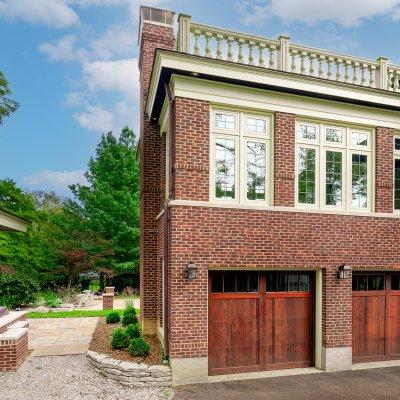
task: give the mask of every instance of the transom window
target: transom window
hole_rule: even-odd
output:
[[[275,272],[268,272],[266,278],[266,292],[308,292],[310,289],[310,278],[309,274],[305,273],[297,273]]]
[[[242,112],[236,112],[214,111],[212,126],[212,170],[211,188],[213,196],[216,200],[243,202],[267,202],[269,194],[270,175],[273,169],[269,167],[270,137],[270,116],[249,115]]]
[[[394,137],[394,209],[399,212],[400,212],[400,136],[398,137]]]
[[[352,283],[353,291],[372,291],[385,290],[385,274],[353,274]]]
[[[371,210],[372,182],[372,131],[345,126],[335,126],[305,121],[298,121],[296,128],[297,132],[296,137],[296,201],[297,205],[320,208],[332,208],[344,210]],[[399,182],[399,208],[400,206],[400,180]]]
[[[213,272],[212,276],[211,291],[213,293],[254,293],[259,292],[259,272],[229,271],[225,271],[223,272]]]

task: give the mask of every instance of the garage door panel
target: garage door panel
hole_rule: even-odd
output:
[[[235,299],[213,299],[210,301],[209,318],[209,355],[210,369],[231,368],[247,365],[257,365],[259,361],[258,352],[259,312],[259,298],[247,299],[233,298]],[[218,321],[219,317],[217,313],[221,312],[220,310],[224,311],[223,321]],[[220,303],[216,308],[211,305],[215,303]]]
[[[388,310],[388,351],[390,356],[400,356],[400,294],[393,294],[388,299],[389,303]]]
[[[381,273],[357,273],[353,274],[353,358],[354,362],[362,362],[387,359],[400,358],[400,275],[397,273]]]
[[[223,290],[217,293],[211,291],[210,295],[209,316],[209,368],[211,374],[294,367],[311,365],[312,353],[312,299],[311,292],[278,291],[278,283],[274,293],[265,291],[265,282],[266,274],[260,274],[261,290],[251,293],[225,293]],[[232,290],[232,273],[229,272],[229,290]],[[304,279],[300,280],[299,276],[297,280],[292,278],[292,286],[294,281],[304,284]],[[225,281],[224,272],[219,272],[220,278]],[[235,287],[238,287],[237,277],[235,277]],[[281,279],[279,289],[281,289],[283,280]],[[302,275],[298,273],[289,273],[293,275]],[[246,285],[239,284],[241,289]],[[306,283],[310,282],[307,277]]]

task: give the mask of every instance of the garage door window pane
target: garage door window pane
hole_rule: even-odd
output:
[[[222,293],[223,291],[223,274],[221,273],[216,273],[212,275],[212,292],[215,293]]]
[[[299,276],[299,291],[304,292],[310,291],[309,290],[309,276],[304,274]]]
[[[224,275],[224,291],[225,293],[230,292],[235,292],[235,276],[233,272],[226,272]]]
[[[396,274],[391,276],[391,290],[400,290],[400,275]]]
[[[357,279],[357,290],[360,291],[366,291],[367,289],[367,276],[358,276]]]
[[[270,272],[266,274],[266,291],[269,292],[276,292],[277,290],[277,274],[272,272]]]
[[[259,290],[259,274],[257,273],[249,273],[249,292],[258,292]]]
[[[368,290],[373,290],[371,291],[380,290],[384,290],[384,275],[369,275],[368,278]]]
[[[295,291],[297,292],[299,288],[299,276],[296,274],[289,274],[288,279],[288,291]]]
[[[279,274],[278,277],[278,291],[282,292],[283,290],[284,292],[288,290],[287,274]]]
[[[248,290],[247,284],[248,274],[245,272],[241,272],[237,273],[237,287],[236,291],[239,292],[247,292]]]

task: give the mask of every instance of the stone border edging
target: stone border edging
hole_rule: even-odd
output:
[[[114,359],[105,354],[93,352],[89,350],[87,356],[90,362],[99,372],[101,374],[124,385],[132,387],[171,386],[172,384],[172,374],[169,366],[163,365],[149,365],[142,363],[128,362]]]

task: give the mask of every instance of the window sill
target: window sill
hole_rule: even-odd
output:
[[[400,212],[386,213],[379,213],[367,211],[349,210],[334,210],[313,208],[309,208],[298,206],[294,207],[274,206],[266,205],[229,202],[215,202],[184,200],[177,200],[179,199],[169,201],[169,206],[183,206],[194,207],[217,208],[252,210],[258,210],[278,212],[304,213],[317,214],[342,215],[364,217],[369,217],[399,219],[400,217]]]

